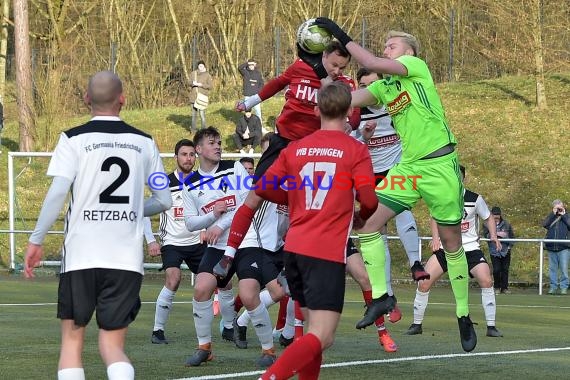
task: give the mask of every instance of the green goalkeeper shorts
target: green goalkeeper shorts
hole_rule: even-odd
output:
[[[381,203],[391,209],[398,214],[403,211],[411,209],[421,197],[425,202],[433,219],[440,225],[454,225],[461,222],[463,214],[463,185],[461,181],[458,159],[456,151],[444,156],[416,161],[411,163],[399,163],[390,169],[385,179],[376,186],[376,193]]]

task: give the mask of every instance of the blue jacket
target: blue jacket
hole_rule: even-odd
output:
[[[510,252],[515,242],[507,242],[501,241],[501,249],[499,252],[496,248],[496,244],[490,240],[488,243],[491,256],[500,257],[506,257]],[[515,238],[515,236],[512,227],[509,222],[501,218],[500,222],[496,226],[496,232],[507,232],[507,238]],[[489,231],[484,224],[484,237],[489,238],[490,236]],[[498,238],[501,239],[501,237]]]
[[[543,223],[543,227],[548,230],[545,237],[547,239],[568,239],[570,230],[570,222],[567,214],[561,215],[557,215],[552,212],[546,217]],[[549,251],[553,252],[557,252],[561,251],[570,247],[570,243],[556,243],[545,243],[545,248]]]

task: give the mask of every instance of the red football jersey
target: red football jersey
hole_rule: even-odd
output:
[[[286,101],[281,112],[276,121],[278,133],[285,138],[293,141],[307,136],[315,131],[320,129],[320,121],[319,117],[315,115],[314,109],[317,104],[317,93],[321,86],[321,82],[311,67],[303,61],[299,59],[289,66],[283,74],[271,80],[260,90],[259,95],[262,100],[268,99],[286,87],[289,86],[285,94]],[[355,88],[354,81],[349,77],[342,75],[335,79],[347,83],[350,87],[353,92]]]
[[[287,199],[290,215],[290,226],[286,236],[285,251],[342,263],[346,261],[346,245],[352,226],[355,198],[355,192],[361,185],[370,184],[372,173],[372,165],[367,146],[341,131],[319,130],[302,139],[291,143],[281,153],[277,160],[266,172],[265,177],[268,182],[275,177],[288,180],[282,187],[287,189]],[[257,183],[264,186],[262,181]]]

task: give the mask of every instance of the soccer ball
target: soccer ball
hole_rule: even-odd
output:
[[[315,25],[315,18],[307,20],[300,25],[297,31],[297,41],[300,47],[305,51],[311,54],[317,54],[323,52],[332,39],[332,35],[325,29]]]

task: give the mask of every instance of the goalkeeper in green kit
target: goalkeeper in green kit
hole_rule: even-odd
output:
[[[460,175],[458,158],[455,151],[456,139],[447,124],[442,105],[426,62],[417,57],[419,45],[415,37],[407,33],[391,31],[387,36],[383,57],[377,57],[356,43],[331,19],[317,17],[316,24],[328,30],[343,44],[358,63],[371,71],[384,74],[384,79],[374,82],[365,89],[358,90],[352,93],[352,106],[357,107],[384,104],[392,119],[395,128],[402,142],[402,160],[389,171],[386,179],[375,190],[381,204],[375,213],[358,232],[361,243],[361,250],[372,285],[374,301],[368,306],[363,319],[357,323],[356,328],[363,328],[373,323],[377,317],[390,311],[393,306],[386,292],[384,245],[379,231],[386,222],[402,211],[411,209],[422,197],[436,223],[449,267],[449,276],[456,303],[456,309],[462,346],[465,351],[472,351],[476,346],[477,338],[469,316],[468,299],[468,266],[462,245],[460,224],[463,212],[463,187]]]

